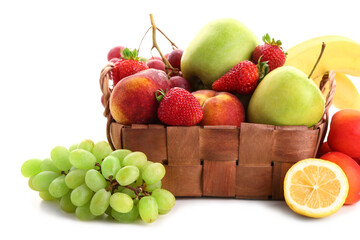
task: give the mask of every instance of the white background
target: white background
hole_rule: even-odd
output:
[[[1,236],[9,234],[7,239],[120,239],[142,238],[173,239],[195,238],[204,239],[257,239],[261,238],[296,239],[335,238],[346,235],[357,239],[360,216],[360,203],[342,208],[336,214],[324,219],[310,219],[294,214],[283,201],[268,201],[224,199],[179,199],[172,211],[151,224],[119,224],[103,218],[86,223],[76,219],[75,215],[62,212],[58,204],[41,201],[37,193],[28,188],[27,181],[20,173],[21,164],[27,159],[48,157],[52,148],[57,145],[69,146],[86,138],[96,141],[105,140],[105,119],[102,115],[98,79],[100,71],[105,64],[108,49],[121,44],[136,49],[144,33],[150,25],[149,14],[153,12],[157,25],[183,50],[202,26],[209,21],[223,17],[233,17],[241,21],[256,33],[259,38],[266,33],[283,42],[285,49],[310,38],[323,35],[344,35],[360,42],[358,10],[355,6],[356,1],[258,1],[156,1],[14,1],[0,2],[0,60],[1,106],[2,114],[0,127],[2,168],[1,173]],[[142,47],[140,55],[150,57],[151,38],[149,34]],[[159,43],[164,53],[170,51],[170,45],[159,36]]]

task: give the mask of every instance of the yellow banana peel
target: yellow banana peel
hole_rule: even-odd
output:
[[[344,74],[338,72],[335,76],[336,84],[336,91],[334,96],[332,105],[335,107],[339,109],[356,109],[360,110],[360,96],[358,91],[356,87],[350,79]],[[315,82],[318,86],[322,78],[316,78],[318,79],[314,79]],[[323,94],[326,96],[329,90],[328,87]]]
[[[333,105],[340,109],[350,108],[355,109],[360,109],[360,98],[358,90],[349,78],[345,74],[357,77],[360,77],[360,44],[348,38],[341,36],[322,36],[305,41],[287,50],[287,59],[285,65],[296,67],[309,75],[320,53],[321,48],[323,41],[326,45],[326,47],[322,57],[317,67],[311,76],[318,85],[323,75],[330,70],[336,71],[336,91],[334,96]]]

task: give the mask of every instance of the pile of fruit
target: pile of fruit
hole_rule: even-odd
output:
[[[230,125],[240,127],[242,122],[288,126],[301,125],[311,127],[321,121],[325,111],[325,99],[318,86],[323,76],[331,70],[335,71],[338,90],[332,103],[339,108],[360,109],[360,98],[357,90],[345,74],[360,76],[360,44],[342,36],[327,36],[312,39],[297,45],[285,52],[281,47],[282,43],[273,39],[267,34],[263,38],[263,44],[259,44],[257,37],[252,31],[235,19],[221,19],[211,22],[203,27],[187,48],[183,51],[170,41],[174,51],[163,55],[156,41],[156,31],[164,33],[157,28],[151,14],[153,46],[161,54],[148,59],[138,56],[139,51],[120,46],[112,48],[107,56],[109,70],[105,73],[111,83],[105,93],[103,88],[102,103],[114,120],[122,125],[141,124],[160,124],[176,126],[209,125]],[[31,159],[24,163],[21,170],[23,175],[29,178],[29,187],[39,192],[40,197],[46,200],[59,199],[62,210],[75,213],[79,219],[88,220],[105,213],[119,221],[134,221],[140,217],[144,222],[152,222],[161,214],[169,212],[175,203],[175,197],[168,191],[161,188],[161,180],[166,172],[161,164],[148,161],[144,153],[125,150],[112,151],[107,142],[94,143],[89,139],[68,148],[57,146],[51,152],[51,158],[43,160]],[[360,201],[360,111],[348,109],[340,111],[333,116],[327,143],[322,146],[317,159],[306,159],[298,162],[287,172],[284,183],[284,196],[289,207],[299,214],[311,217],[323,217],[334,213],[344,204],[353,204]]]
[[[111,73],[113,84],[110,98],[104,103],[109,105],[110,112],[116,122],[126,125],[159,123],[178,126],[205,125],[234,125],[240,127],[241,122],[291,126],[296,125],[314,126],[322,119],[325,109],[325,98],[318,86],[323,76],[330,70],[335,70],[340,92],[335,93],[334,102],[335,106],[343,108],[356,106],[359,98],[355,98],[355,103],[347,101],[348,96],[358,96],[356,88],[350,84],[345,74],[360,76],[360,67],[355,64],[360,55],[350,49],[360,50],[359,44],[347,38],[338,36],[328,36],[311,39],[284,52],[281,41],[272,39],[267,33],[262,39],[264,43],[259,45],[257,37],[246,27],[235,19],[219,19],[204,26],[190,44],[184,51],[176,48],[168,54],[162,54],[153,35],[153,46],[160,52],[160,57],[153,57],[149,60],[139,58],[135,49],[131,58],[127,58],[130,49],[118,46],[109,51],[108,60],[114,64]],[[284,183],[284,190],[286,202],[295,212],[312,217],[325,217],[335,212],[344,204],[352,204],[360,200],[360,168],[356,161],[360,155],[360,126],[358,110],[346,110],[347,114],[341,111],[334,116],[329,136],[329,145],[334,146],[332,152],[321,157],[329,161],[317,159],[308,159],[301,161],[290,169]],[[354,151],[348,157],[344,153],[350,148]],[[157,29],[152,20],[153,34]],[[343,114],[350,116],[345,117],[336,117]]]
[[[121,46],[115,47],[109,51],[107,58],[112,69],[109,73],[112,84],[110,98],[102,100],[104,105],[109,106],[110,112],[115,121],[124,125],[161,123],[167,125],[183,126],[200,125],[231,125],[240,127],[241,122],[246,122],[276,125],[298,125],[313,126],[321,120],[325,110],[325,99],[318,86],[323,76],[330,70],[335,70],[338,89],[334,97],[334,105],[340,108],[353,108],[360,105],[360,97],[355,87],[344,74],[360,76],[360,65],[356,64],[359,54],[351,49],[360,50],[360,44],[344,37],[327,36],[313,39],[297,45],[285,52],[281,47],[282,43],[266,34],[263,38],[264,43],[259,45],[256,35],[241,23],[233,19],[221,19],[211,22],[202,28],[198,34],[184,51],[173,46],[174,50],[163,56],[153,36],[153,44],[160,54],[149,59],[139,57],[137,49],[131,50]],[[167,95],[171,96],[158,98],[154,95]],[[175,90],[172,88],[181,88],[187,91]],[[327,46],[322,49],[323,42]],[[153,25],[155,32],[157,27]]]
[[[160,163],[155,163],[148,161],[146,155],[141,152],[133,152],[124,149],[112,151],[108,143],[104,141],[96,142],[87,139],[73,145],[69,149],[59,145],[52,149],[50,157],[43,160],[37,159],[31,159],[24,162],[21,168],[23,176],[29,178],[29,188],[39,192],[39,196],[45,201],[58,200],[63,211],[70,213],[74,212],[80,220],[91,220],[105,214],[120,222],[133,222],[139,218],[148,223],[155,221],[159,214],[167,214],[175,204],[175,198],[171,192],[161,188],[161,181],[165,174],[165,167]]]

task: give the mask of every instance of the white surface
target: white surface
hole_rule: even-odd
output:
[[[105,1],[33,1],[0,1],[0,35],[1,108],[3,113],[0,126],[2,158],[1,185],[1,235],[16,239],[104,239],[130,237],[137,238],[180,239],[198,237],[202,239],[253,239],[263,237],[283,239],[299,239],[319,237],[333,239],[344,235],[358,237],[360,204],[344,207],[333,216],[319,220],[305,218],[295,214],[281,201],[254,201],[227,199],[179,199],[171,212],[150,225],[140,224],[123,225],[105,220],[82,222],[76,219],[75,215],[63,213],[57,204],[41,201],[36,192],[28,188],[27,181],[20,173],[20,166],[26,160],[33,157],[42,158],[48,157],[52,147],[59,145],[69,146],[86,138],[96,141],[105,140],[105,119],[102,115],[98,79],[101,68],[105,65],[108,50],[117,44],[137,48],[141,38],[149,26],[149,13],[153,13],[157,24],[181,49],[185,48],[200,28],[209,21],[221,17],[235,17],[254,31],[260,39],[263,34],[268,33],[277,39],[281,39],[286,49],[304,40],[317,36],[334,34],[347,36],[360,42],[358,10],[355,6],[356,1],[291,1],[246,1],[188,1]],[[149,58],[150,34],[141,48],[141,54]],[[162,39],[159,43],[164,52],[170,51],[170,45]]]

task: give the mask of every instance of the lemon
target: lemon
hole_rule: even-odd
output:
[[[340,167],[334,163],[325,160],[317,159],[306,159],[298,162],[291,167],[286,174],[284,181],[284,194],[285,200],[289,207],[295,212],[302,215],[315,218],[319,218],[328,216],[338,211],[344,203],[348,193],[349,187],[348,181],[346,175]]]

